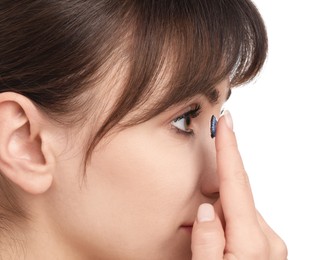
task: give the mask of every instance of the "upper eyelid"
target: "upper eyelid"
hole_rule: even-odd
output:
[[[167,109],[161,114],[164,119],[164,124],[168,124],[178,118],[182,116],[186,113],[193,109],[191,108],[197,106],[195,105],[200,105],[201,108],[210,106],[212,104],[206,98],[205,96],[201,94],[202,95],[197,95],[189,100],[176,103]],[[202,109],[199,111],[202,112]]]
[[[181,114],[174,119],[174,120],[178,120],[190,115],[193,116],[191,115],[198,114],[194,116],[198,116],[201,112],[201,105],[199,104],[195,104],[193,108],[193,105],[192,108],[188,111]]]
[[[195,111],[191,110],[189,111],[184,113],[176,117],[173,121],[177,121],[186,117],[190,115]]]

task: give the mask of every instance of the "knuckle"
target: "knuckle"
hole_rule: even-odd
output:
[[[253,235],[251,236],[255,238],[254,239],[250,239],[244,246],[243,252],[245,252],[244,254],[244,258],[249,259],[268,259],[270,254],[270,246],[268,240],[264,235],[259,233],[260,234]]]
[[[254,243],[254,245],[250,248],[252,248],[250,252],[250,257],[251,255],[252,259],[261,259],[261,257],[263,257],[268,256],[270,251],[270,247],[268,242],[266,238],[264,237],[260,239],[257,239]],[[264,257],[263,259],[265,259]]]
[[[259,234],[252,235],[255,239],[248,241],[248,242],[245,247],[246,249],[246,257],[250,259],[260,259],[281,260],[286,260],[288,255],[288,251],[287,247],[285,243],[281,238],[277,236],[277,237],[270,240],[263,233],[259,233]]]
[[[284,241],[279,237],[278,237],[273,241],[272,242],[272,258],[270,259],[282,260],[286,260],[288,255],[288,249]]]
[[[234,180],[240,185],[247,187],[249,184],[249,179],[247,174],[244,169],[237,169],[236,171],[235,169],[234,176]]]

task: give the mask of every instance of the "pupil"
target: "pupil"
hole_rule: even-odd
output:
[[[188,127],[190,125],[191,121],[190,115],[189,117],[188,115],[185,119],[186,127]]]

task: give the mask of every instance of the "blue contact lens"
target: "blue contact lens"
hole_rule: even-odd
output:
[[[218,122],[215,116],[213,115],[212,115],[210,123],[210,130],[211,138],[214,138],[216,135],[217,122]]]

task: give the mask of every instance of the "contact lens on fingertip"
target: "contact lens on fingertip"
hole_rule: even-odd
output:
[[[213,115],[212,115],[210,123],[210,130],[211,138],[214,138],[216,135],[217,122],[218,122],[216,117]]]

